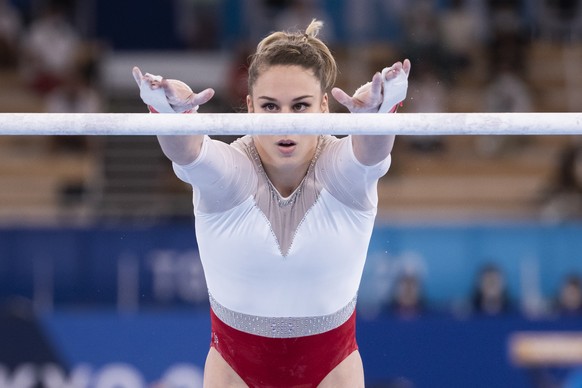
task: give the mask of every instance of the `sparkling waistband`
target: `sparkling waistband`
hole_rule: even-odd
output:
[[[320,316],[300,317],[271,317],[255,316],[237,312],[230,310],[219,303],[209,294],[211,308],[217,317],[223,322],[229,326],[240,331],[255,335],[273,338],[289,338],[300,337],[319,334],[332,330],[340,326],[350,318],[355,309],[357,299],[357,295],[346,305],[332,314]]]

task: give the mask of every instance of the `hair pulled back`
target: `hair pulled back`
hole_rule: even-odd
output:
[[[248,72],[248,85],[249,93],[252,93],[252,88],[261,72],[272,66],[279,65],[295,65],[312,70],[321,84],[322,91],[327,91],[334,85],[337,74],[337,65],[329,49],[317,36],[324,22],[313,19],[304,32],[275,32],[267,36],[258,44],[255,54],[252,56]]]

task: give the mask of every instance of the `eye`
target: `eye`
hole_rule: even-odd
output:
[[[276,104],[272,103],[266,103],[261,106],[264,111],[269,112],[275,112],[278,108]]]
[[[298,103],[293,106],[293,110],[296,112],[302,112],[306,110],[310,107],[310,104],[302,102],[300,103]]]

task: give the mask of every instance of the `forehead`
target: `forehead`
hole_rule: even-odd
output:
[[[321,91],[321,82],[315,75],[314,70],[304,68],[296,65],[274,65],[264,69],[258,76],[251,92],[256,95],[291,94],[314,94]]]

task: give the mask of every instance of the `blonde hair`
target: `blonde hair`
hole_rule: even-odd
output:
[[[296,65],[308,69],[313,70],[316,77],[320,82],[322,91],[327,91],[334,85],[337,75],[337,65],[328,47],[317,36],[323,26],[323,22],[313,19],[304,32],[274,32],[263,39],[257,46],[256,53],[252,56],[248,72],[248,91],[252,94],[252,87],[263,70],[275,65]]]

